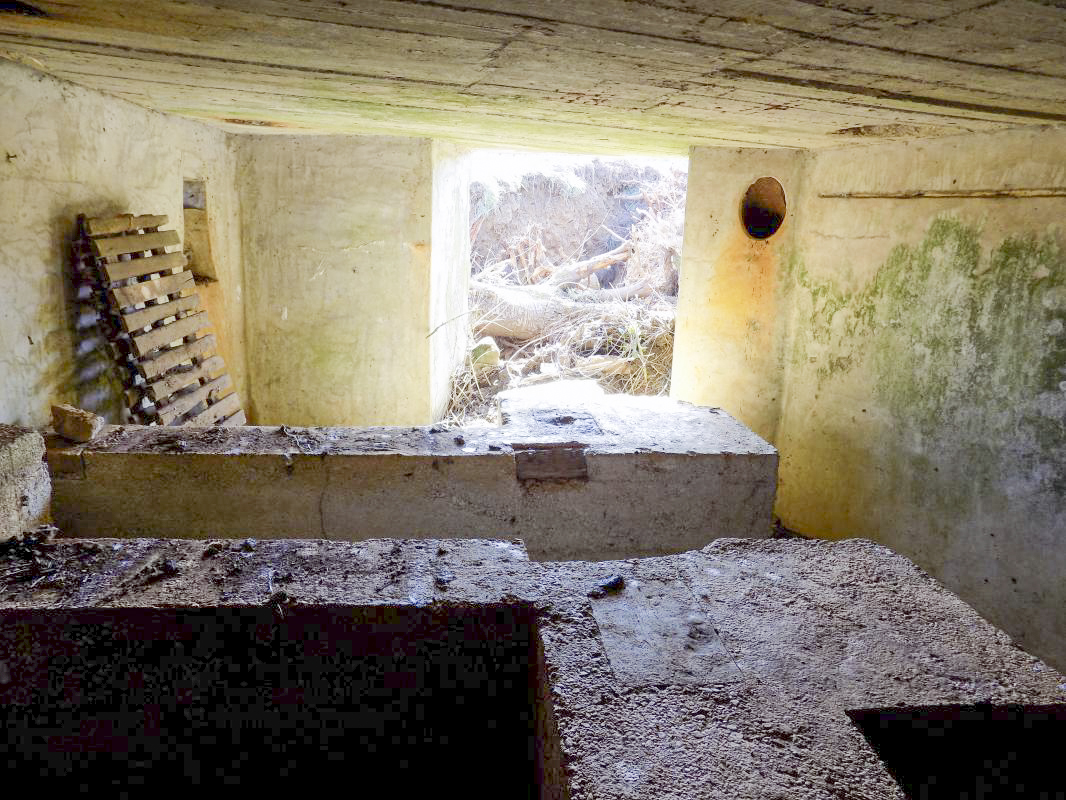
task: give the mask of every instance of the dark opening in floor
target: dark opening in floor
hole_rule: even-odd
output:
[[[1062,745],[1066,731],[1066,704],[1035,706],[983,704],[854,710],[848,713],[909,797],[918,800],[949,798],[956,800],[991,800],[995,798],[1040,798],[1044,800],[1066,800],[1066,772],[1062,767]]]
[[[159,610],[102,610],[43,613],[4,612],[0,629],[2,764],[12,774],[32,775],[35,783],[79,784],[94,790],[108,787],[165,789],[191,783],[210,788],[346,787],[357,794],[387,789],[390,796],[450,796],[495,797],[535,797],[535,696],[531,614],[511,607],[488,606],[462,609],[366,608]]]

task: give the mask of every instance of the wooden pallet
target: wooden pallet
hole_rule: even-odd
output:
[[[122,376],[132,420],[140,424],[207,426],[212,425],[236,426],[247,422],[222,358],[217,353],[215,336],[204,331],[211,325],[195,291],[195,283],[182,251],[168,252],[167,247],[181,248],[177,231],[159,229],[169,221],[165,215],[134,216],[130,214],[107,218],[78,217],[79,235],[74,250],[76,276],[90,283],[96,299],[96,308]]]

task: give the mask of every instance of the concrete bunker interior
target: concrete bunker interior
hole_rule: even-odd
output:
[[[1066,694],[1066,486],[1066,261],[1063,254],[1066,11],[1039,0],[831,3],[635,3],[618,0],[563,4],[255,3],[41,3],[0,8],[0,423],[0,519],[5,539],[0,581],[2,627],[19,615],[47,620],[164,606],[196,613],[309,619],[335,608],[506,608],[532,608],[535,741],[559,746],[532,759],[534,792],[567,797],[894,796],[913,791],[847,714],[864,709],[1048,709],[1053,719]],[[454,369],[466,355],[466,151],[501,144],[545,150],[682,155],[690,164],[670,398],[631,406],[609,394],[554,406],[523,394],[502,398],[502,425],[483,430],[442,425]],[[113,425],[85,444],[60,440],[48,431],[51,405],[68,402],[122,424],[123,397],[71,289],[68,252],[78,214],[102,220],[122,214],[165,215],[198,270],[195,288],[250,426],[200,429]],[[44,632],[0,653],[0,692],[11,699],[42,675],[18,654]],[[186,182],[203,182],[206,208],[186,202]],[[32,530],[50,520],[59,527],[54,542]]]

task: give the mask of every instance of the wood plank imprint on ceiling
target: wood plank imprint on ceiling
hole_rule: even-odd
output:
[[[692,144],[759,144],[813,146],[835,143],[834,132],[864,124],[930,124],[922,135],[1066,119],[1066,29],[1066,10],[1013,0],[956,4],[875,0],[871,3],[785,4],[768,0],[728,1],[703,11],[660,2],[545,3],[532,0],[421,4],[389,0],[366,7],[344,7],[320,0],[293,5],[275,0],[224,1],[209,7],[169,1],[130,0],[120,8],[102,0],[87,0],[74,12],[57,3],[46,20],[7,15],[0,19],[0,41],[13,52],[23,52],[55,75],[118,93],[140,103],[201,118],[317,130],[457,136],[472,141],[498,143],[510,133],[541,144],[633,145],[678,152]],[[736,91],[752,97],[750,109],[724,101],[718,109],[706,99],[734,100]]]

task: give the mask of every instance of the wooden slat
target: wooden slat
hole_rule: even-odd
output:
[[[207,359],[201,364],[191,369],[168,375],[147,385],[147,392],[154,402],[160,403],[179,390],[201,379],[209,379],[211,374],[224,369],[225,365],[223,359],[217,355]]]
[[[142,334],[131,337],[135,355],[141,357],[153,350],[190,335],[210,324],[207,314],[202,311]]]
[[[157,272],[163,272],[170,269],[187,266],[187,259],[181,251],[153,256],[131,259],[127,261],[114,261],[103,265],[104,272],[108,281],[115,282],[134,277],[139,277]]]
[[[160,353],[151,358],[138,361],[136,365],[141,374],[148,380],[156,378],[176,366],[191,359],[203,356],[215,350],[216,346],[215,336],[211,334]]]
[[[127,313],[121,314],[121,320],[124,330],[132,332],[141,329],[158,321],[182,312],[195,310],[199,308],[199,297],[197,293],[165,303],[151,306]]]
[[[84,269],[94,272],[93,285],[104,279],[106,291],[96,297],[96,306],[107,307],[113,321],[108,339],[114,354],[132,372],[127,375],[125,398],[136,423],[149,424],[242,425],[247,421],[221,356],[214,354],[217,339],[210,335],[194,338],[211,323],[200,304],[200,297],[192,291],[196,276],[182,269],[188,264],[182,252],[166,253],[166,247],[180,246],[180,238],[175,231],[157,231],[167,221],[167,217],[122,215],[112,218],[80,219],[81,229],[77,253],[83,253]],[[133,285],[107,287],[107,282],[118,284],[128,282]],[[148,383],[142,384],[138,372]],[[150,278],[139,282],[130,279]]]
[[[211,395],[231,387],[231,380],[228,374],[224,374],[193,391],[172,398],[171,402],[157,409],[159,419],[162,424],[167,425],[192,409],[202,402],[209,399]]]
[[[110,290],[110,294],[113,301],[119,308],[133,306],[139,303],[151,301],[161,296],[175,294],[181,291],[193,288],[194,284],[193,272],[189,271],[184,271],[179,273],[137,283],[130,286],[120,287]]]
[[[154,233],[119,236],[108,238],[92,239],[92,246],[95,256],[103,258],[113,258],[123,254],[128,254],[166,247],[180,245],[180,238],[177,232],[172,230],[167,230]]]
[[[184,424],[188,426],[209,426],[240,410],[240,402],[236,393],[232,393],[211,405],[204,411],[188,419]]]
[[[243,426],[247,424],[247,419],[243,410],[238,410],[237,412],[223,421],[221,425],[225,427],[239,426]]]
[[[148,215],[136,216],[128,214],[107,218],[91,218],[86,221],[86,228],[89,236],[97,236],[130,232],[146,228],[156,228],[168,223],[168,217],[164,215]]]

